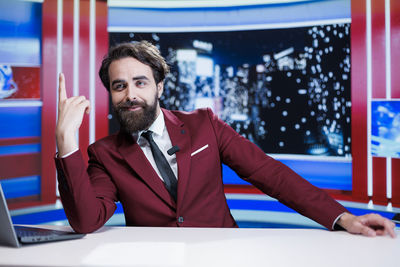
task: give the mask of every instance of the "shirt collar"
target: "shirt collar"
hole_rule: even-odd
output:
[[[148,130],[152,131],[154,133],[160,136],[162,136],[165,126],[165,122],[163,113],[160,109],[160,113],[159,115],[153,123],[149,128]]]

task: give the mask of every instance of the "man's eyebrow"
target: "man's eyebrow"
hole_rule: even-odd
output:
[[[143,75],[141,76],[136,76],[131,79],[135,81],[136,80],[148,80],[150,79]]]

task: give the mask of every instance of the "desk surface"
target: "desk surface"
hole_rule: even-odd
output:
[[[179,228],[117,227],[104,227],[93,234],[89,234],[82,239],[26,246],[19,248],[0,247],[0,266],[219,266],[319,266],[364,266],[399,266],[400,236],[400,230],[396,229],[398,236],[395,240],[387,236],[371,238],[353,235],[343,232],[331,232],[326,230],[308,229],[247,229]],[[58,226],[47,227],[66,230],[71,228]]]

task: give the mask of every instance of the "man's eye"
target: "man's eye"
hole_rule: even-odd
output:
[[[147,84],[143,81],[137,81],[136,84],[137,86],[142,87],[146,85]]]
[[[113,86],[113,90],[119,91],[120,90],[124,89],[125,87],[125,85],[123,84],[117,84]]]

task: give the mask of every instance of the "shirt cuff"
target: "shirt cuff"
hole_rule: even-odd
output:
[[[334,221],[332,225],[332,230],[338,229],[339,226],[340,230],[342,228],[338,225],[336,226],[337,221],[341,218],[341,216],[345,214],[347,212],[344,212],[340,214]]]
[[[61,158],[65,158],[71,155],[79,150],[79,148],[76,148],[76,149],[68,153],[61,157],[58,156],[58,152],[56,153],[56,157]]]

